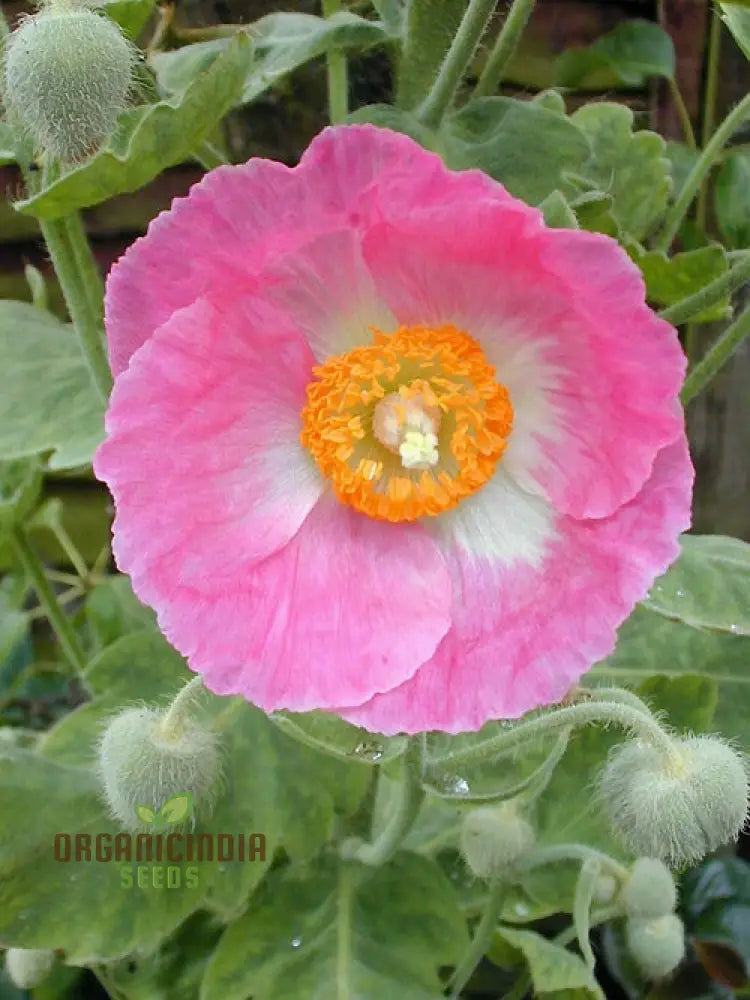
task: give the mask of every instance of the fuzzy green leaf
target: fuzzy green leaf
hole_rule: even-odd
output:
[[[11,459],[48,452],[52,453],[49,464],[51,469],[67,469],[90,463],[94,450],[104,436],[104,407],[92,384],[90,375],[71,328],[61,323],[52,315],[26,303],[3,301],[0,305],[0,356],[3,360],[0,376],[0,459]]]
[[[734,2],[726,2],[718,3],[722,13],[722,18],[740,48],[748,59],[750,59],[750,3],[737,0]]]
[[[578,169],[591,155],[586,137],[572,120],[537,103],[504,97],[488,97],[473,100],[445,120],[438,142],[438,148],[449,166],[455,169],[478,167],[502,183],[514,195],[535,206],[556,190],[562,190],[565,171]]]
[[[556,68],[556,83],[561,86],[585,89],[599,86],[602,70],[608,71],[623,85],[630,87],[642,87],[650,77],[673,78],[675,70],[675,50],[670,36],[654,22],[642,20],[625,21],[586,48],[571,48],[558,57]]]
[[[437,967],[457,961],[467,943],[466,925],[449,882],[434,863],[416,854],[401,853],[386,865],[374,869],[325,857],[306,867],[294,866],[274,872],[265,882],[251,909],[227,929],[207,967],[200,1000],[243,1000],[251,994],[255,1000],[307,1000],[316,995],[348,1000],[377,1000],[394,997],[404,1000],[439,1000],[443,993]]]
[[[662,307],[673,305],[726,274],[729,267],[725,249],[717,244],[668,257],[660,251],[632,251],[631,255],[642,271],[646,284],[648,301],[654,306]],[[713,306],[692,318],[692,322],[713,322],[726,318],[730,303],[728,295]]]
[[[605,1000],[605,996],[590,970],[579,956],[532,931],[503,927],[497,932],[507,943],[522,953],[530,972],[535,996],[549,996],[590,998]]]
[[[670,165],[665,153],[665,142],[658,134],[646,130],[633,132],[633,111],[622,105],[604,102],[584,106],[571,117],[571,122],[580,128],[589,141],[591,149],[590,159],[576,172],[595,189],[612,197],[612,215],[625,235],[640,240],[651,232],[664,214],[671,188]]]

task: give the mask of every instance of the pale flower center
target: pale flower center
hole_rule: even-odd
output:
[[[389,394],[377,403],[374,409],[372,426],[375,438],[389,451],[399,454],[404,469],[426,469],[437,465],[439,456],[437,447],[440,422],[440,412],[438,408],[428,406],[422,397],[407,397],[397,392]]]

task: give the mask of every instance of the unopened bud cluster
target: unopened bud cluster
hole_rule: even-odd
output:
[[[221,764],[215,732],[192,717],[191,702],[194,691],[192,681],[166,710],[147,707],[135,707],[124,710],[112,719],[105,730],[99,744],[98,770],[107,802],[114,817],[126,829],[139,832],[148,828],[138,819],[138,807],[146,806],[155,813],[174,796],[191,794],[197,816],[208,816],[214,804],[220,781]]]
[[[501,877],[534,848],[535,838],[533,828],[520,813],[517,804],[511,801],[496,805],[482,806],[469,812],[464,816],[460,837],[460,851],[472,873],[479,878],[490,879]]]
[[[80,160],[96,151],[113,133],[118,115],[125,109],[131,85],[136,52],[113,21],[87,8],[81,0],[50,0],[37,14],[23,19],[17,28],[6,40],[3,58],[2,97],[10,120],[29,135],[38,151],[66,163]]]

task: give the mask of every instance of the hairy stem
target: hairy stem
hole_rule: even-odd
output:
[[[452,991],[450,995],[451,1000],[459,1000],[461,992],[470,979],[489,946],[498,922],[506,889],[504,881],[498,879],[491,886],[482,916],[467,950],[450,979],[448,985]]]
[[[179,739],[186,723],[190,716],[190,709],[196,698],[203,691],[203,680],[201,676],[196,676],[186,683],[173,700],[166,714],[160,724],[161,733],[168,739]]]
[[[57,637],[64,655],[75,672],[80,675],[86,667],[86,656],[75,632],[46,576],[45,569],[35,550],[31,546],[25,532],[19,528],[13,528],[9,534],[14,553],[19,563],[32,583],[38,599],[53,630]]]
[[[656,244],[656,248],[665,252],[669,249],[692,203],[697,191],[705,180],[724,147],[736,131],[750,116],[750,95],[746,95],[726,117],[704,148],[698,160],[688,175],[678,196],[667,212],[662,233]]]
[[[718,5],[713,5],[711,10],[708,49],[708,61],[706,73],[706,84],[704,93],[702,131],[701,136],[702,144],[704,148],[713,134],[717,100],[720,63],[722,24]],[[705,231],[707,216],[708,192],[707,174],[699,189],[696,212],[696,220],[700,228]]]
[[[431,90],[419,110],[417,115],[425,126],[436,129],[439,127],[445,114],[452,106],[459,86],[480,42],[496,4],[496,0],[470,0],[469,4]]]
[[[579,726],[597,722],[617,724],[636,733],[666,754],[672,756],[675,752],[672,740],[651,715],[628,704],[592,700],[588,702],[556,709],[519,723],[515,726],[483,741],[445,754],[430,761],[429,771],[442,770],[447,766],[453,767],[479,762],[506,752],[528,741],[556,731],[562,728]]]
[[[331,124],[342,124],[348,116],[348,67],[345,53],[339,49],[331,48],[326,55],[329,116]],[[328,18],[341,11],[341,0],[322,0],[323,16]]]
[[[659,315],[664,319],[676,326],[689,320],[715,305],[750,279],[750,253],[743,252],[743,256],[737,259],[737,263],[724,274],[688,297],[661,311]]]
[[[685,406],[706,387],[743,341],[750,333],[750,305],[740,315],[724,332],[708,351],[704,357],[690,372],[683,386],[680,396],[682,402]]]
[[[403,759],[403,771],[400,797],[395,810],[386,826],[373,843],[361,845],[353,855],[356,859],[366,864],[380,866],[389,860],[398,849],[414,823],[421,807],[425,794],[422,782],[424,770],[424,735],[419,735],[412,738]]]
[[[474,92],[475,97],[492,95],[496,93],[507,66],[514,55],[521,37],[535,6],[535,0],[514,0],[495,44],[480,77]]]
[[[42,219],[40,225],[53,265],[58,277],[72,322],[93,383],[101,398],[106,402],[111,391],[112,379],[104,347],[103,330],[92,310],[92,302],[96,299],[93,289],[87,291],[87,284],[93,280],[91,268],[85,267],[83,272],[79,271],[79,259],[83,252],[80,246],[76,249],[75,225],[70,225],[66,218],[52,220]]]
[[[675,106],[686,143],[692,149],[697,149],[697,144],[690,116],[684,101],[682,94],[676,81],[673,77],[668,77],[668,83],[673,101]]]

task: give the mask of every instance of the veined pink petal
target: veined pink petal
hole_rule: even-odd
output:
[[[643,283],[637,268],[615,242],[602,235],[543,229],[534,210],[485,200],[460,219],[453,206],[415,211],[398,222],[375,224],[365,236],[364,253],[380,293],[402,324],[455,322],[478,340],[496,369],[498,380],[508,387],[515,414],[514,427],[502,464],[526,490],[540,489],[560,512],[577,517],[603,517],[634,496],[649,475],[656,452],[681,433],[682,415],[677,396],[686,364],[674,330],[645,307]]]
[[[134,577],[134,587],[159,609],[159,623],[168,639],[187,657],[191,668],[203,674],[207,687],[218,694],[240,694],[266,710],[288,709],[298,711],[333,706],[343,699],[357,702],[403,682],[434,652],[450,624],[451,585],[445,561],[437,546],[418,525],[392,525],[370,519],[324,496],[291,541],[280,551],[250,568],[230,586],[215,586],[209,575],[201,589],[175,585],[174,569],[168,559],[154,565],[147,577]]]
[[[434,657],[406,683],[359,706],[336,710],[351,722],[386,734],[432,730],[451,732],[477,730],[489,719],[518,717],[529,710],[559,700],[588,669],[614,649],[616,631],[657,577],[679,555],[678,534],[689,527],[693,469],[683,436],[658,454],[651,476],[641,492],[609,518],[579,521],[562,517],[557,526],[558,536],[542,566],[516,565],[509,568],[455,550],[449,555],[454,587],[453,624]]]
[[[503,188],[477,170],[458,174],[448,172],[439,159],[402,135],[368,125],[326,129],[313,141],[297,168],[255,158],[242,165],[220,167],[206,174],[185,198],[175,200],[170,210],[153,220],[145,237],[136,240],[113,268],[108,279],[105,306],[110,362],[115,376],[126,368],[131,356],[173,312],[204,296],[225,303],[275,279],[260,275],[263,269],[326,234],[366,228],[385,211],[401,215],[418,203],[441,202],[448,196],[461,202],[480,197],[511,200]],[[331,256],[331,277],[343,262]]]
[[[289,542],[322,493],[325,484],[309,454],[299,441],[300,417],[313,362],[306,340],[261,299],[235,300],[229,310],[201,300],[175,313],[133,357],[130,367],[116,381],[106,421],[108,436],[95,455],[95,473],[108,483],[117,503],[113,548],[120,568],[137,580],[143,599],[157,606],[171,595],[153,591],[148,581],[155,567],[169,566],[173,594],[186,587],[197,592],[212,593],[234,587],[251,566]]]

